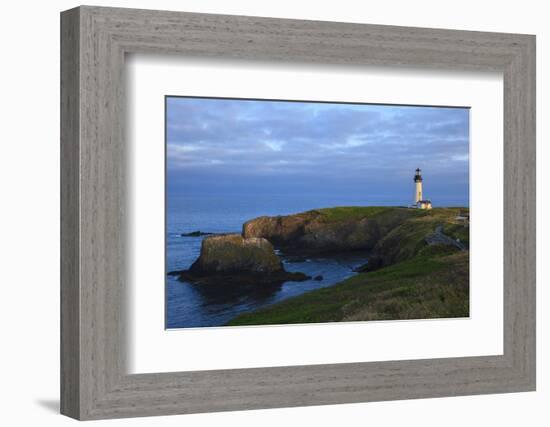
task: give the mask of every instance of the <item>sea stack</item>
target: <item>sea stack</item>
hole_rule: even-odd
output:
[[[279,285],[287,281],[301,281],[310,279],[310,277],[302,273],[285,271],[282,262],[276,254],[272,245],[267,239],[258,237],[244,238],[239,234],[207,236],[202,242],[200,255],[188,270],[175,271],[168,274],[177,276],[180,281],[204,285],[231,285],[236,286],[243,285],[247,286],[266,285]]]
[[[267,274],[284,270],[282,264],[273,247],[269,241],[263,238],[244,238],[239,234],[227,234],[229,235],[212,236],[205,238],[202,242],[200,256],[191,267],[190,270],[195,272],[214,273],[236,273],[240,272],[261,273]]]

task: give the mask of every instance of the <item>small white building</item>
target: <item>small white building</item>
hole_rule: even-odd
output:
[[[415,191],[414,204],[410,207],[414,207],[420,209],[432,209],[432,204],[430,200],[423,198],[423,180],[421,174],[421,170],[417,167],[416,172],[414,177],[415,187]]]

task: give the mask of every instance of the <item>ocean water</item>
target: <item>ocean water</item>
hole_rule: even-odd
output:
[[[166,235],[166,272],[188,269],[199,255],[203,237],[182,237],[181,234],[198,230],[211,233],[241,232],[242,224],[248,220],[264,215],[285,215],[323,207],[365,205],[396,205],[395,201],[384,199],[362,199],[340,195],[312,195],[302,194],[293,197],[287,194],[246,196],[229,194],[215,195],[197,194],[199,195],[173,196],[167,197]],[[166,276],[166,328],[211,327],[223,325],[236,316],[315,289],[332,285],[354,275],[353,269],[365,263],[368,254],[358,252],[334,257],[312,257],[305,259],[282,259],[286,270],[303,272],[312,277],[323,275],[323,281],[286,282],[279,286],[260,286],[251,290],[236,289],[222,286],[218,287],[203,287],[179,281],[173,276]]]

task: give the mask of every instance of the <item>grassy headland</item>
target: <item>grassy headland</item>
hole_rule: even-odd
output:
[[[336,285],[306,293],[254,312],[243,314],[230,321],[229,325],[283,324],[346,321],[461,317],[469,316],[469,223],[456,217],[460,214],[468,214],[468,208],[438,208],[430,210],[420,210],[390,207],[344,207],[315,210],[315,231],[321,223],[347,223],[368,220],[370,224],[374,224],[377,238],[364,271]],[[429,237],[439,233],[444,237],[459,241],[460,245],[444,243],[428,244]]]

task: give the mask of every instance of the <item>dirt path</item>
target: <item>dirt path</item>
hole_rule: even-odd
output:
[[[458,241],[448,236],[443,233],[443,226],[439,225],[435,229],[434,233],[429,235],[425,238],[426,242],[430,245],[441,244],[447,245],[451,245],[456,247],[462,251],[466,250],[465,245]]]

